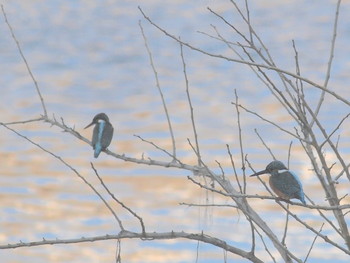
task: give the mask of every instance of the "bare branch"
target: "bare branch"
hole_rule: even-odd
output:
[[[240,182],[238,176],[237,172],[231,151],[229,146],[227,143],[226,148],[227,146],[227,151],[230,157],[231,164],[233,169],[236,181],[240,191],[240,193],[243,193],[243,190]]]
[[[318,236],[319,235],[316,235],[313,241],[307,254],[305,258],[304,263],[308,261],[307,260],[314,246],[316,240]],[[321,233],[324,225],[324,223],[323,223],[320,228],[319,233]]]
[[[284,232],[282,240],[282,244],[286,245],[285,240],[287,236],[288,225],[289,221],[289,215],[290,214],[286,213],[286,217],[285,224]],[[287,209],[289,209],[289,204],[287,204]]]
[[[335,45],[337,33],[339,14],[339,12],[341,0],[338,0],[337,3],[336,11],[334,20],[333,31],[333,37],[332,37],[330,53],[328,63],[326,75],[323,87],[327,89],[330,76],[331,69],[334,56]],[[326,90],[322,90],[322,91],[318,104],[314,113],[314,116],[317,117],[318,115],[326,93]],[[314,118],[310,124],[311,128],[312,127],[314,123]]]
[[[218,165],[221,171],[222,177],[225,178],[225,173],[222,167],[220,162],[216,160],[215,161]]]
[[[251,253],[235,247],[228,244],[224,241],[214,237],[212,237],[203,233],[198,234],[182,232],[173,232],[175,231],[159,233],[154,232],[148,233],[137,233],[124,230],[120,232],[116,235],[108,235],[89,237],[85,237],[70,239],[60,239],[46,240],[30,242],[22,242],[13,244],[3,245],[0,246],[0,249],[6,249],[24,247],[33,247],[45,245],[64,244],[71,244],[91,242],[110,240],[134,239],[149,240],[168,240],[180,238],[191,240],[196,240],[205,243],[211,244],[214,246],[222,248],[231,253],[238,255],[251,261],[255,263],[263,263],[263,261],[258,258],[253,254]]]
[[[184,205],[190,207],[218,207],[231,208],[235,208],[237,209],[238,207],[234,205],[228,204],[200,204],[188,203],[182,202],[178,204],[180,205]]]
[[[270,147],[269,148],[265,141],[261,136],[257,130],[258,129],[254,129],[254,133],[255,132],[262,143],[263,145],[267,150],[270,154],[273,159],[276,160],[277,160]]]
[[[141,229],[142,229],[142,233],[145,233],[145,226],[142,218],[139,216],[131,209],[118,199],[115,196],[109,189],[105,184],[104,182],[98,173],[92,162],[90,162],[91,166],[94,171],[95,175],[97,176],[100,181],[101,184],[107,192],[112,198],[114,200],[125,209],[129,212],[140,221]]]
[[[149,56],[150,62],[150,64],[153,70],[156,82],[156,85],[158,90],[161,97],[162,102],[163,106],[166,116],[172,141],[173,153],[172,155],[176,157],[176,147],[174,135],[170,119],[168,111],[164,97],[163,93],[161,89],[158,77],[158,74],[154,65],[153,58],[151,51],[148,45],[147,39],[144,33],[143,27],[142,26],[141,21],[139,21],[139,25],[144,41],[145,46]]]
[[[121,259],[121,243],[120,239],[117,240],[116,251],[116,263],[120,263],[122,262]]]
[[[325,143],[329,142],[330,139],[334,133],[338,130],[339,130],[340,127],[343,123],[350,115],[350,113],[348,114],[344,117],[342,119],[338,124],[328,136],[326,136],[326,140],[325,138],[324,142],[321,143],[319,147],[321,148],[323,147]]]
[[[279,201],[285,201],[287,200],[282,200],[278,197],[273,196],[269,196],[257,195],[258,194],[253,195],[236,193],[227,193],[217,189],[209,187],[198,182],[193,179],[192,177],[188,176],[187,178],[195,184],[202,188],[219,194],[224,196],[231,197],[243,198],[258,199],[263,199]],[[328,210],[328,211],[335,210],[343,210],[350,209],[350,204],[341,205],[337,206],[331,206],[311,205],[305,204],[307,205],[305,205],[299,202],[295,202],[290,200],[289,199],[288,204],[294,205],[302,207],[306,207],[311,209]]]
[[[245,169],[244,150],[242,137],[242,133],[240,117],[240,113],[238,105],[238,97],[236,89],[235,90],[235,101],[237,121],[238,134],[240,150],[241,162],[242,166],[243,178],[243,193],[246,193],[246,186],[247,188]]]
[[[248,25],[250,38],[250,42],[253,43],[254,43],[253,38],[252,25],[251,27],[250,13],[248,4],[248,0],[245,0],[245,4],[247,16],[247,20],[246,18]]]
[[[3,15],[5,19],[5,21],[11,33],[12,37],[16,44],[21,57],[23,60],[26,66],[28,72],[33,81],[37,92],[40,99],[44,114],[45,117],[47,117],[47,112],[44,100],[42,96],[37,82],[33,74],[25,57],[23,53],[20,45],[9,22],[5,11],[3,6],[1,3],[1,7]]]
[[[192,127],[194,135],[196,147],[196,150],[198,158],[198,166],[202,165],[201,164],[201,157],[198,140],[198,136],[195,123],[194,116],[194,112],[190,95],[189,90],[189,86],[186,68],[186,65],[183,53],[183,46],[180,42],[180,48],[181,54],[180,52],[183,67],[183,71],[185,80],[186,90],[187,98],[190,110]]]
[[[10,126],[10,125],[25,124],[33,122],[36,122],[45,120],[45,118],[43,117],[39,117],[41,118],[38,118],[27,120],[18,121],[5,123],[3,124]]]
[[[312,231],[314,233],[319,236],[326,242],[337,248],[347,254],[350,255],[350,251],[347,249],[341,246],[335,242],[328,238],[329,237],[322,234],[318,231],[314,229],[314,228],[307,224],[303,221],[296,215],[294,214],[288,209],[278,201],[277,201],[284,210],[295,219],[304,226],[308,229]]]
[[[140,6],[138,7],[140,11],[146,20],[152,25],[158,29],[162,32],[167,36],[184,45],[195,51],[199,52],[208,56],[242,64],[250,65],[264,68],[288,75],[294,78],[299,79],[312,86],[324,91],[329,94],[333,96],[337,99],[350,106],[350,101],[346,100],[343,96],[336,93],[308,79],[283,69],[277,67],[264,64],[255,63],[247,61],[231,58],[221,55],[217,54],[213,54],[205,51],[188,43],[183,41],[171,34],[161,27],[153,22],[143,11]]]
[[[182,164],[182,162],[173,155],[166,150],[160,147],[154,143],[145,139],[144,140],[141,136],[137,135],[133,135],[138,138],[142,141],[152,145],[153,146],[157,149],[164,152],[165,153],[169,156],[173,158],[172,161],[172,162],[175,161],[179,163],[180,164]]]
[[[0,123],[2,126],[14,133],[20,137],[26,140],[40,149],[49,154],[58,160],[76,174],[84,183],[90,187],[93,191],[102,201],[108,209],[112,214],[118,223],[121,230],[124,230],[124,228],[121,221],[118,217],[114,211],[109,205],[108,203],[103,197],[95,188],[92,184],[91,184],[74,168],[65,161],[59,156],[55,154],[38,144],[33,141],[27,137],[19,133],[18,132],[2,123]]]
[[[265,250],[269,255],[274,263],[276,263],[276,260],[269,249],[261,233],[256,229],[256,231],[258,234],[264,246]]]
[[[259,114],[250,110],[245,107],[241,105],[239,105],[237,106],[243,109],[247,112],[251,114],[256,116],[262,120],[276,127],[282,131],[292,136],[293,137],[297,138],[297,139],[305,142],[310,144],[310,142],[303,138],[283,128],[274,122],[269,120],[265,118]],[[234,105],[236,104],[234,102],[230,102]]]

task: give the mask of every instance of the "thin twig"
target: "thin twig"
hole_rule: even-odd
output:
[[[20,45],[14,33],[14,31],[7,18],[7,17],[6,13],[2,4],[1,3],[1,7],[4,18],[7,25],[16,44],[21,57],[23,60],[26,66],[28,72],[33,81],[37,92],[40,99],[44,114],[45,117],[47,117],[47,112],[44,100],[42,96],[37,82],[33,74],[25,57],[23,53]]]
[[[287,236],[288,227],[289,219],[289,215],[290,214],[286,213],[286,217],[284,230],[283,237],[281,243],[282,241],[282,244],[286,245],[285,241]],[[289,204],[287,204],[287,209],[289,209]]]
[[[329,238],[329,237],[320,233],[312,227],[301,220],[298,216],[294,214],[283,205],[280,201],[276,201],[285,211],[295,219],[304,226],[320,237],[326,242],[337,248],[347,254],[350,255],[350,250],[346,249],[330,239]]]
[[[252,29],[250,17],[250,13],[248,4],[248,0],[245,0],[245,4],[247,16],[248,27],[249,29],[250,41],[253,45],[254,43],[254,41]]]
[[[145,139],[138,135],[133,134],[135,135],[134,136],[138,138],[142,141],[152,145],[153,146],[157,149],[164,152],[164,153],[173,158],[172,162],[173,161],[175,161],[181,164],[183,163],[173,155],[166,150],[160,147],[154,143]]]
[[[121,259],[121,240],[119,239],[117,240],[116,251],[116,263],[120,263],[122,262]]]
[[[322,218],[324,218],[329,225],[337,232],[340,237],[342,237],[342,234],[338,227],[338,226],[335,225],[332,221],[332,219],[330,219],[319,209],[317,209],[318,212]],[[314,205],[316,204],[310,199],[310,198],[306,196],[306,197],[311,204]]]
[[[238,95],[236,89],[234,90],[235,94],[235,104],[237,120],[237,124],[239,143],[240,151],[241,161],[243,176],[243,193],[246,193],[247,182],[246,181],[245,167],[244,152],[243,142],[242,137],[242,133],[240,117],[240,113],[238,105]]]
[[[314,87],[324,91],[329,94],[333,96],[337,99],[350,106],[350,101],[346,100],[344,96],[336,93],[306,78],[293,73],[282,69],[277,67],[264,64],[255,63],[247,61],[231,58],[219,54],[215,54],[207,52],[188,43],[181,40],[175,36],[169,33],[164,29],[158,25],[153,22],[143,11],[141,7],[138,7],[140,11],[146,20],[152,25],[158,29],[162,32],[167,36],[184,45],[195,51],[199,52],[208,56],[226,60],[229,61],[253,66],[265,68],[271,70],[291,76],[291,77],[299,79],[309,84]]]
[[[198,140],[198,135],[194,119],[194,110],[192,104],[191,98],[189,90],[189,85],[186,68],[186,65],[183,52],[183,46],[180,42],[180,53],[183,67],[183,71],[185,80],[186,91],[188,103],[190,108],[191,118],[192,127],[194,135],[196,147],[196,150],[198,158],[198,166],[202,165],[201,164],[201,157]]]
[[[225,180],[225,173],[222,167],[220,162],[216,160],[215,161],[218,165],[221,171],[222,176]]]
[[[259,36],[255,31],[251,24],[250,20],[244,16],[243,12],[242,11],[239,7],[235,1],[231,0],[231,2],[234,6],[243,20],[247,25],[249,28],[250,35],[256,38],[262,47],[262,50],[264,50],[268,57],[268,58],[265,57],[260,50],[256,48],[253,41],[250,43],[251,45],[256,51],[263,60],[270,65],[276,66],[275,65],[275,63],[273,61],[271,54],[270,54],[268,49],[265,45],[261,38]],[[248,8],[247,6],[246,4],[246,8]]]
[[[314,246],[316,240],[318,236],[318,234],[316,234],[313,241],[307,254],[304,260],[304,263],[308,261],[307,260]],[[319,233],[321,233],[324,225],[324,224],[323,222],[320,228]]]
[[[250,39],[247,39],[245,35],[238,30],[235,26],[228,22],[225,18],[214,11],[209,7],[206,8],[213,14],[221,19],[224,23],[230,27],[243,39],[250,45],[251,45],[251,41],[248,40]]]
[[[255,227],[251,219],[249,218],[247,218],[248,221],[250,226],[251,234],[251,241],[252,239],[251,244],[252,244],[251,247],[251,253],[253,253],[254,255],[256,246],[255,237]]]
[[[305,100],[304,88],[304,84],[301,80],[297,79],[295,79],[295,85],[297,89],[297,91],[298,107],[296,108],[300,108],[301,112],[302,115],[306,116],[306,112],[304,104]],[[296,45],[294,40],[292,40],[292,44],[295,55],[296,74],[301,76],[301,72],[299,62],[299,55],[297,50]]]
[[[195,262],[198,263],[199,255],[200,241],[197,241],[196,252],[196,258]]]
[[[345,173],[346,173],[346,171],[350,168],[350,164],[349,164],[344,168],[343,169],[335,178],[334,177],[333,183],[337,182],[341,176]]]
[[[339,130],[339,129],[342,124],[350,115],[350,113],[348,114],[344,117],[342,119],[338,124],[333,130],[326,138],[323,143],[320,144],[321,149],[323,147],[325,143],[329,142],[330,139],[333,134],[338,130]]]
[[[11,122],[4,123],[4,124],[10,126],[8,125],[24,124],[30,123],[32,122],[36,122],[41,121],[46,119],[43,117],[39,117],[41,118],[29,119],[31,120],[26,120]]]
[[[139,25],[144,41],[145,46],[149,56],[150,64],[151,66],[155,77],[157,89],[158,89],[162,102],[163,106],[166,116],[168,124],[169,130],[171,137],[172,140],[173,156],[177,157],[176,156],[176,147],[174,135],[170,119],[168,111],[164,97],[159,81],[157,72],[153,61],[153,57],[150,49],[148,45],[148,42],[142,26],[141,21],[139,21]]]
[[[276,263],[276,260],[271,252],[268,247],[261,233],[256,229],[257,234],[259,235],[260,239],[262,242],[264,246],[265,251],[267,252],[274,263]]]
[[[107,192],[112,198],[115,201],[121,206],[129,212],[140,221],[141,229],[142,229],[142,233],[145,233],[145,226],[142,218],[139,216],[131,209],[122,202],[117,198],[115,196],[109,189],[105,184],[103,180],[99,174],[98,173],[92,162],[90,162],[91,166],[94,171],[95,175],[97,176],[100,181],[101,184]]]
[[[293,141],[291,141],[289,145],[288,151],[287,162],[287,167],[289,170],[290,165],[291,151],[293,143]]]
[[[237,209],[238,207],[238,206],[230,204],[214,204],[216,203],[208,204],[202,204],[188,203],[182,202],[178,204],[180,205],[184,205],[190,207],[220,207],[229,208],[233,208]]]
[[[251,114],[256,116],[262,120],[274,126],[284,132],[292,136],[293,137],[297,138],[297,139],[310,144],[310,142],[303,138],[291,132],[290,131],[283,128],[274,122],[269,120],[265,118],[259,114],[253,111],[252,111],[241,105],[238,105],[239,107],[243,109],[247,112]],[[232,102],[230,103],[234,104],[236,103]]]
[[[243,193],[243,190],[240,182],[238,176],[237,172],[231,151],[229,146],[227,143],[226,148],[227,146],[227,151],[230,157],[231,164],[233,169],[236,181],[240,191],[240,193]]]
[[[52,156],[57,159],[72,171],[91,188],[96,195],[100,198],[108,209],[112,214],[118,223],[121,230],[124,230],[124,228],[121,221],[105,199],[103,197],[95,188],[92,184],[87,181],[79,172],[65,161],[59,156],[53,153],[42,146],[40,144],[36,143],[27,137],[19,133],[15,130],[9,127],[2,123],[0,123],[2,126],[11,131],[20,137],[28,141],[29,142]]]
[[[255,132],[262,143],[263,145],[267,150],[270,154],[273,159],[273,160],[277,160],[275,156],[270,148],[265,142],[263,138],[261,136],[257,130],[258,129],[254,129],[254,133]]]
[[[331,43],[331,47],[329,57],[326,74],[325,80],[323,86],[323,87],[327,89],[328,87],[328,82],[329,82],[332,65],[333,60],[334,56],[335,45],[337,33],[339,14],[341,0],[338,0],[335,15],[333,29],[333,35]],[[314,116],[317,117],[321,108],[322,103],[323,103],[326,91],[324,90],[323,89],[317,106],[315,111],[314,112]],[[311,128],[313,125],[315,120],[313,119],[310,124]]]

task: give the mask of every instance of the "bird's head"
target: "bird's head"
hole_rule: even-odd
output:
[[[101,121],[109,122],[109,120],[108,116],[104,113],[100,113],[96,115],[95,115],[92,122],[83,129],[85,129],[93,125],[99,123],[97,122]]]
[[[257,176],[263,174],[270,173],[270,174],[274,172],[275,171],[283,170],[287,170],[287,167],[280,161],[276,160],[271,162],[266,166],[266,169],[258,172],[250,176]]]

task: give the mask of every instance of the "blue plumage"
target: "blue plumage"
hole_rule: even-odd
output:
[[[92,140],[92,144],[94,151],[94,157],[97,158],[102,150],[104,150],[110,145],[113,135],[113,131],[114,131],[113,127],[109,121],[109,119],[107,115],[103,113],[99,113],[94,117],[93,121],[89,125],[85,127],[85,129],[95,124],[95,126],[93,132]]]
[[[94,149],[94,157],[97,158],[102,150],[102,146],[101,142],[103,133],[103,130],[105,126],[105,122],[103,121],[99,121],[96,125],[94,129],[94,135],[95,133],[97,134],[97,138],[94,144],[93,143]],[[95,131],[96,130],[98,131]]]
[[[268,173],[270,174],[269,182],[270,186],[275,193],[281,198],[287,200],[295,198],[300,200],[304,204],[306,204],[303,190],[302,185],[297,175],[287,169],[283,163],[279,161],[274,161],[267,165],[265,170],[256,173],[250,176],[255,176]]]

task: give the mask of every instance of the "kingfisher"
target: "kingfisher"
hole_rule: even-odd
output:
[[[109,120],[108,116],[104,113],[99,113],[94,117],[92,122],[83,129],[85,129],[93,125],[95,125],[93,132],[92,140],[92,144],[94,151],[94,157],[97,158],[102,150],[104,150],[110,145],[113,135],[114,128],[113,127]]]
[[[257,176],[263,174],[269,173],[271,175],[269,179],[269,184],[272,189],[281,199],[288,200],[295,198],[300,200],[304,205],[306,204],[303,190],[302,185],[298,177],[293,172],[288,170],[284,164],[280,161],[276,160],[268,164],[265,170],[260,171],[250,176]]]

